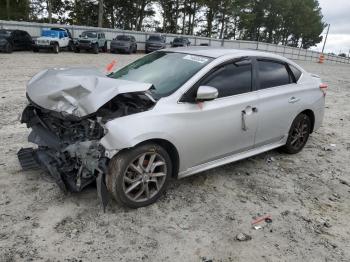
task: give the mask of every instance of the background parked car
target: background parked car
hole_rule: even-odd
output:
[[[118,35],[116,38],[111,41],[110,47],[110,51],[111,53],[120,52],[132,53],[136,53],[137,49],[137,44],[134,36],[124,35]]]
[[[11,30],[1,29],[0,32],[0,51],[4,51],[5,52],[10,53],[14,50],[30,50],[32,49],[33,41],[31,37],[26,31],[18,30]]]
[[[155,34],[154,35],[150,35],[146,42],[145,47],[145,53],[149,53],[155,51],[166,48],[166,40],[164,36],[157,34],[159,35]]]
[[[69,50],[69,45],[70,39],[67,33],[68,32],[48,29],[44,30],[42,30],[41,37],[37,38],[34,42],[35,42],[33,49],[34,52],[38,52],[42,49],[51,50],[55,53],[59,53],[60,50],[65,49]]]
[[[78,53],[82,50],[92,51],[93,53],[98,54],[100,50],[104,52],[107,52],[107,41],[103,32],[95,31],[84,31],[79,37],[79,38],[76,43],[74,52]]]
[[[72,35],[69,29],[64,28],[60,28],[54,27],[53,28],[49,28],[51,29],[49,30],[60,31],[66,32],[70,40],[69,41],[68,46],[68,50],[70,51],[74,51],[74,44]]]
[[[171,43],[171,46],[174,47],[183,47],[190,46],[191,42],[187,39],[189,38],[183,37],[177,37],[179,38],[175,38]]]

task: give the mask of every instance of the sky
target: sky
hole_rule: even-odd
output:
[[[322,9],[322,13],[324,17],[324,22],[330,25],[330,29],[325,49],[325,53],[332,52],[338,54],[342,52],[348,54],[350,49],[350,0],[319,0],[320,5]],[[318,51],[322,51],[323,42],[312,48],[313,49]],[[324,29],[324,35],[325,36],[327,29]]]

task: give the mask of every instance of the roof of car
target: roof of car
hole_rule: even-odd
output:
[[[285,58],[279,55],[278,55],[271,53],[253,50],[244,49],[240,49],[218,48],[202,46],[194,46],[196,47],[172,48],[165,49],[165,51],[170,51],[174,52],[185,53],[194,55],[205,56],[215,58],[228,55],[247,56],[258,56],[263,57],[280,59],[285,60]]]
[[[85,30],[87,31],[83,31],[83,33],[91,32],[96,33],[104,33],[102,31],[96,30]]]

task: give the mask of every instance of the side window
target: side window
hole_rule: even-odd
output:
[[[300,78],[302,74],[302,72],[295,67],[291,65],[289,65],[289,67],[291,70],[295,78],[296,83]]]
[[[18,40],[19,39],[19,35],[18,31],[14,31],[13,30],[12,35],[15,40]]]
[[[258,66],[260,85],[260,89],[264,89],[279,86],[286,85],[292,83],[292,80],[288,72],[285,64],[276,62],[263,60],[259,60],[258,62]]]
[[[214,72],[207,77],[202,81],[201,81],[200,85],[205,85],[214,87],[218,89],[219,95],[218,97],[225,97],[250,92],[252,88],[252,65],[245,63],[231,63],[223,66],[219,68]]]

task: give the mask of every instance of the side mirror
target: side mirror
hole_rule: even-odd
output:
[[[218,96],[218,91],[216,88],[209,86],[200,86],[197,91],[196,101],[208,101],[216,99]]]

